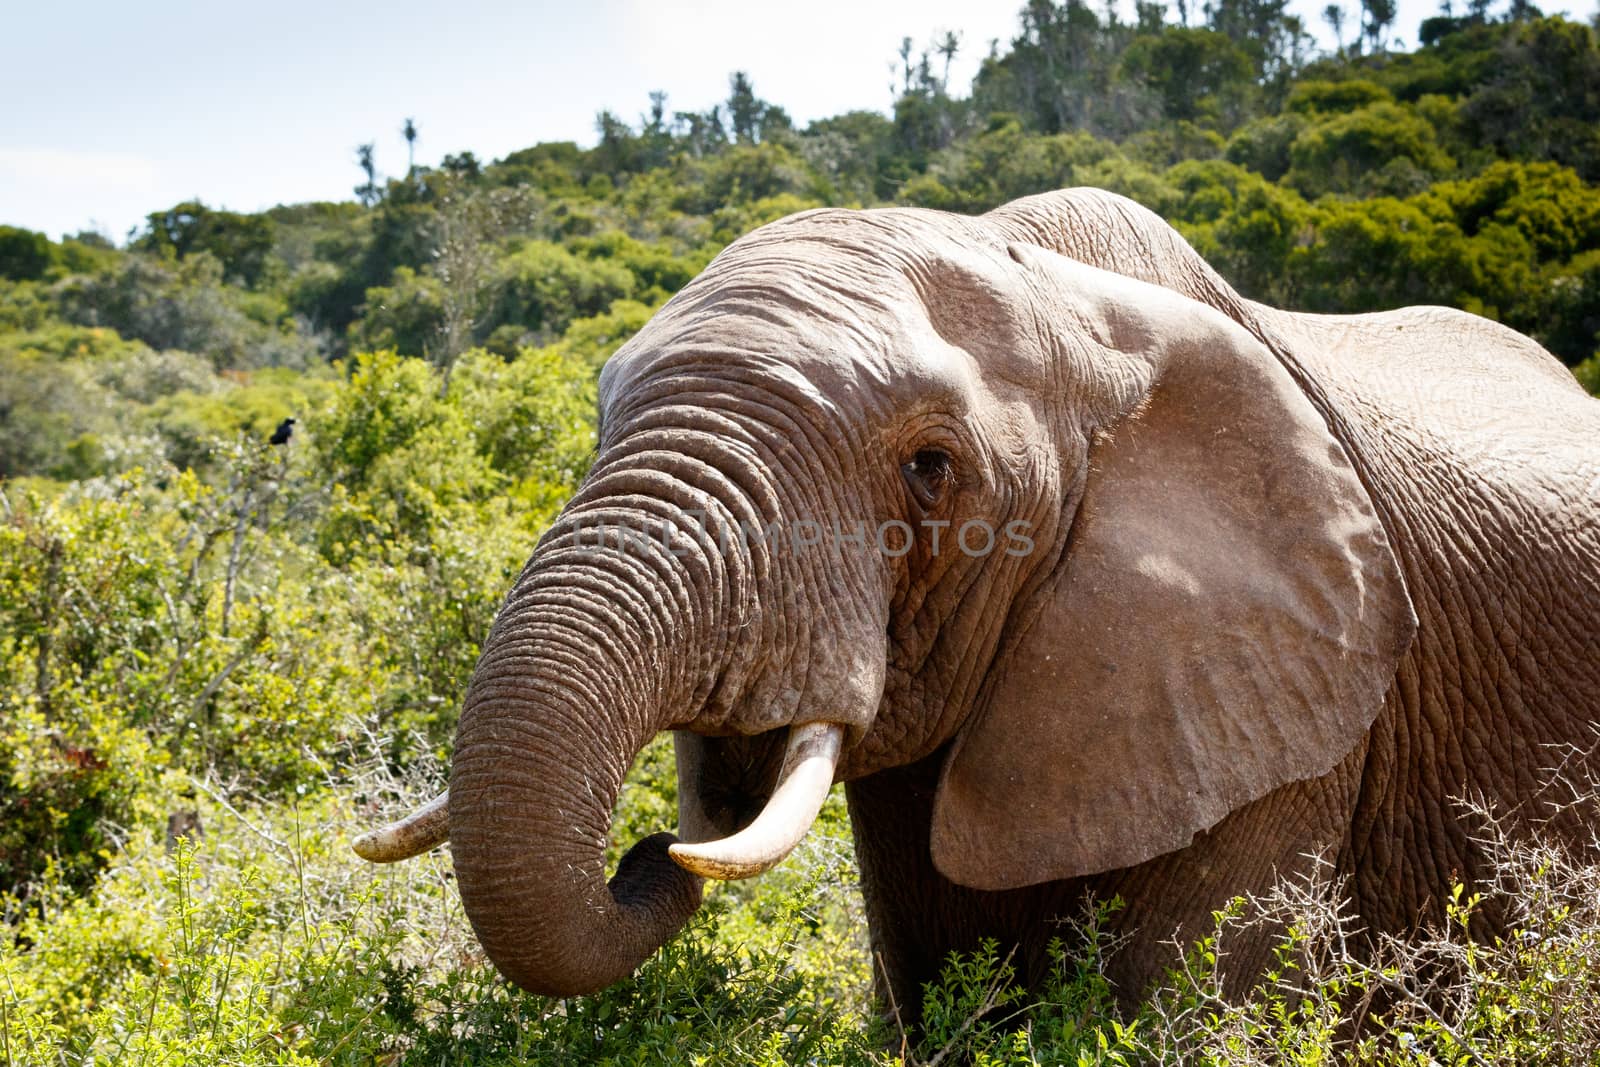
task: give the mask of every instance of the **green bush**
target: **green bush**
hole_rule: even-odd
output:
[[[1432,126],[1414,112],[1394,103],[1380,102],[1350,112],[1319,119],[1302,131],[1290,146],[1290,167],[1284,182],[1310,198],[1329,192],[1389,195],[1414,193],[1453,170],[1456,162],[1439,146]]]
[[[56,257],[53,243],[44,234],[12,226],[0,226],[0,279],[27,281],[43,279],[56,262]]]
[[[1399,1067],[1427,1063],[1588,1063],[1600,1039],[1600,865],[1503,830],[1487,811],[1470,812],[1495,857],[1491,888],[1456,890],[1445,926],[1412,943],[1364,941],[1326,871],[1218,912],[1214,932],[1174,956],[1170,974],[1133,1013],[1120,1010],[1104,971],[1118,946],[1107,930],[1118,901],[1095,904],[1050,947],[1051,972],[1042,989],[1027,991],[995,943],[955,956],[923,994],[921,1034],[903,1033],[890,1006],[870,1018],[863,992],[869,971],[839,799],[831,800],[806,846],[761,883],[714,888],[699,916],[630,978],[595,996],[553,1000],[518,993],[497,976],[471,941],[440,854],[385,869],[363,865],[348,852],[349,827],[381,816],[372,799],[381,794],[402,807],[434,789],[427,778],[400,782],[378,768],[359,778],[357,806],[332,793],[265,807],[231,804],[200,782],[186,838],[166,843],[149,825],[131,831],[91,898],[67,894],[52,873],[18,915],[17,940],[0,949],[0,1043],[12,1063],[85,1063],[157,1054],[191,1063],[848,1064],[1121,1064],[1356,1063]],[[663,814],[654,780],[669,769],[670,751],[658,743],[634,771],[618,805],[618,835],[656,828]],[[1225,995],[1231,943],[1264,927],[1279,931],[1271,971],[1246,994]],[[1512,924],[1505,938],[1485,945],[1466,936],[1476,910],[1502,908]],[[1581,815],[1592,816],[1597,796],[1579,784]]]
[[[1225,34],[1208,29],[1173,27],[1158,35],[1142,36],[1134,41],[1123,56],[1123,71],[1141,80],[1160,98],[1162,111],[1168,119],[1219,122],[1232,118],[1243,110],[1254,73],[1252,61],[1247,51]]]
[[[532,240],[502,261],[495,297],[494,322],[515,322],[529,331],[560,334],[573,319],[602,313],[615,301],[633,296],[637,282],[634,275],[623,265],[607,259],[591,259],[572,253],[561,245]]]
[[[255,287],[268,269],[275,242],[275,225],[268,215],[247,215],[212,209],[197,201],[188,201],[148,216],[146,229],[134,243],[135,247],[180,259],[202,251],[213,256],[222,264],[225,276],[238,279],[245,287]]]
[[[370,288],[366,292],[361,315],[349,328],[349,339],[359,350],[370,351],[386,349],[424,358],[436,353],[440,347],[445,318],[443,288],[435,278],[403,266],[397,269],[389,285]]]
[[[269,366],[305,367],[317,356],[317,343],[285,318],[288,305],[225,285],[222,263],[208,252],[196,252],[175,265],[149,256],[125,256],[112,266],[95,273],[70,276],[56,287],[55,297],[64,319],[80,326],[108,326],[126,338],[141,341],[155,349],[179,349],[206,355],[219,370]]]
[[[1284,105],[1284,112],[1312,116],[1353,112],[1374,105],[1392,102],[1394,97],[1387,89],[1371,81],[1358,78],[1338,81],[1302,80],[1292,88]]]

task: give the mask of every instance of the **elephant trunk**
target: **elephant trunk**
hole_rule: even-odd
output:
[[[669,859],[672,834],[655,834],[633,845],[607,883],[604,858],[614,806],[631,763],[650,738],[693,711],[687,672],[692,636],[671,633],[659,611],[686,590],[679,573],[662,573],[660,558],[634,561],[610,551],[589,562],[561,562],[560,546],[538,553],[496,622],[469,688],[459,727],[449,791],[449,834],[462,902],[483,947],[503,974],[530,992],[562,996],[593,992],[625,976],[686,922],[699,905],[702,882]],[[641,581],[656,587],[641,597]]]
[[[771,478],[746,456],[717,453],[719,465],[689,457],[678,431],[643,429],[613,447],[540,545],[495,621],[467,694],[458,730],[448,794],[407,820],[361,838],[355,848],[370,860],[397,860],[449,839],[465,911],[489,957],[508,978],[531,992],[561,996],[593,992],[626,976],[686,922],[699,905],[700,876],[745,878],[780,861],[811,825],[832,781],[846,728],[865,729],[882,693],[881,619],[869,613],[840,613],[867,628],[859,637],[810,633],[792,610],[781,618],[762,605],[792,605],[800,563],[764,538],[743,538],[744,529],[769,530],[785,512]],[[673,834],[655,834],[634,845],[607,882],[604,857],[615,803],[635,756],[658,732],[692,725],[706,732],[757,734],[792,726],[784,765],[767,811],[733,837],[674,849]],[[836,588],[844,569],[817,558],[807,566],[827,575],[805,587]],[[800,682],[771,670],[772,663],[798,663],[807,674]]]

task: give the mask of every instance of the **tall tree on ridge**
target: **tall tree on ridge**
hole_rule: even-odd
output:
[[[1361,0],[1363,15],[1362,29],[1367,40],[1369,52],[1376,54],[1385,50],[1388,37],[1387,31],[1397,16],[1397,0]]]
[[[958,52],[960,45],[960,37],[956,32],[947,30],[935,46],[936,51],[943,59],[943,68],[940,83],[941,92],[949,93],[949,79],[951,63]]]
[[[730,75],[730,94],[727,102],[730,122],[735,139],[742,144],[755,143],[759,138],[759,130],[763,107],[753,90],[753,86],[747,72],[737,71]]]
[[[1345,12],[1343,7],[1336,3],[1329,3],[1322,11],[1322,19],[1334,35],[1336,42],[1336,53],[1342,54],[1344,50],[1343,39],[1343,31],[1345,20]]]
[[[378,199],[378,187],[376,181],[375,156],[375,143],[370,142],[358,145],[356,151],[359,165],[365,176],[365,182],[355,188],[354,192],[364,205],[370,207]]]

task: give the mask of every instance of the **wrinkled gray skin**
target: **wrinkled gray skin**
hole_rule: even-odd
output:
[[[759,811],[789,724],[831,721],[848,727],[842,762],[875,949],[900,1010],[910,1015],[944,954],[990,936],[1018,945],[1026,975],[1037,981],[1055,918],[1077,914],[1085,892],[1124,898],[1112,978],[1131,997],[1168,961],[1173,933],[1198,934],[1221,903],[1330,855],[1371,931],[1402,931],[1439,915],[1449,881],[1483,869],[1451,798],[1471,791],[1534,816],[1550,743],[1585,743],[1600,712],[1600,408],[1547,353],[1523,336],[1463,313],[1430,307],[1343,318],[1282,313],[1241,299],[1158,217],[1110,193],[1076,190],[1023,199],[977,219],[915,210],[804,212],[734,243],[609,362],[602,377],[599,460],[506,599],[469,690],[454,753],[449,831],[465,910],[494,964],[525,989],[566,996],[623,978],[694,912],[702,884],[667,858],[667,833],[638,842],[607,885],[602,855],[622,778],[641,747],[662,730],[677,730],[688,798],[725,834]],[[927,525],[904,556],[830,537],[798,547],[727,536],[736,524],[881,522],[951,521],[937,553]],[[950,548],[952,532],[970,520],[1026,523],[1034,550],[974,558]],[[658,534],[605,548],[581,528],[601,521]],[[1260,964],[1262,944],[1234,945],[1242,973]]]

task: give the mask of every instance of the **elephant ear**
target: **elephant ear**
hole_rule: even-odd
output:
[[[1379,711],[1417,623],[1376,509],[1343,448],[1277,358],[1233,320],[1177,293],[1092,268],[1044,250],[1012,246],[1060,352],[1081,352],[1088,337],[1103,349],[1093,362],[1108,382],[1149,388],[1092,436],[1083,490],[1063,555],[1014,617],[974,714],[953,743],[936,799],[931,841],[935,865],[954,882],[993,891],[1130,866],[1183,847],[1238,808],[1285,784],[1325,774],[1360,741]]]

